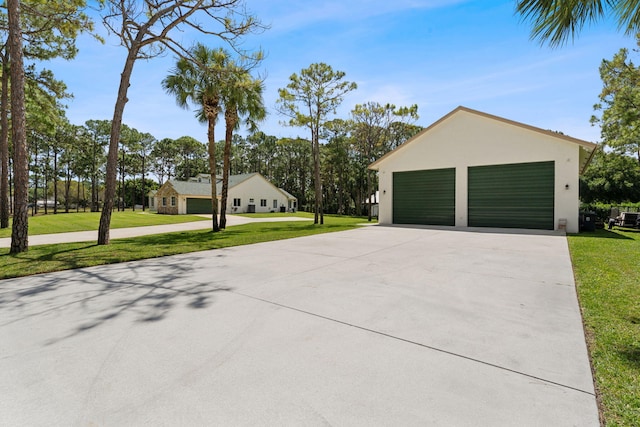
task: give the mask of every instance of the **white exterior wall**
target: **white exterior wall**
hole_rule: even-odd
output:
[[[575,233],[579,232],[578,214],[579,208],[579,175],[580,145],[507,123],[464,111],[459,111],[432,128],[405,147],[399,149],[378,164],[379,170],[380,210],[379,223],[391,225],[393,208],[392,204],[393,196],[392,176],[394,171],[404,171],[434,169],[456,167],[456,226],[466,228],[468,207],[467,198],[467,167],[474,166],[549,161],[555,161],[555,203],[554,226],[557,230],[560,218],[567,219],[566,228],[568,232]]]
[[[251,198],[253,199],[256,213],[266,213],[280,210],[280,206],[287,206],[287,198],[280,190],[260,176],[256,175],[236,185],[229,190],[227,204],[226,212],[231,214],[236,213],[247,213]],[[241,198],[241,206],[234,211],[233,202],[234,198]],[[267,199],[267,207],[260,206],[260,199]],[[273,207],[273,200],[277,200],[277,208]]]

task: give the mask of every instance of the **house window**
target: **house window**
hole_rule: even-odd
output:
[[[241,199],[239,198],[234,198],[233,201],[233,206],[236,207],[240,207],[241,205]]]
[[[154,207],[155,200],[156,199],[152,197],[151,199],[150,197],[150,207]]]
[[[260,204],[261,207],[266,207],[267,205],[267,200],[265,199],[261,199]]]
[[[249,199],[249,204],[254,204],[254,199],[252,198]]]
[[[176,198],[175,196],[171,196],[171,206],[176,206]]]
[[[166,197],[162,197],[162,206],[166,206]]]
[[[273,202],[273,208],[276,209],[278,208],[278,200],[274,199]]]

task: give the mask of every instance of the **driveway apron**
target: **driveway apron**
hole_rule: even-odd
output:
[[[597,407],[566,239],[560,235],[488,230],[420,229],[374,226],[356,230],[0,281],[0,425],[288,425],[599,426]]]

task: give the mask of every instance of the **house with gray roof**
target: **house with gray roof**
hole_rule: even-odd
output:
[[[226,213],[278,212],[297,211],[297,198],[286,191],[275,186],[258,172],[248,174],[230,175]],[[155,192],[153,204],[159,214],[212,214],[212,188],[209,174],[200,174],[186,181],[168,180]],[[216,192],[218,203],[218,212],[221,206],[222,179],[217,179],[216,186]]]

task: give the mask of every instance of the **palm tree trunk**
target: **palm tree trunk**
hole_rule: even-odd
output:
[[[226,125],[225,134],[225,141],[223,161],[223,167],[222,190],[221,198],[220,221],[220,228],[222,229],[226,228],[226,211],[228,192],[230,169],[230,158],[233,130],[237,122],[237,114],[236,114],[228,109],[225,112],[225,121]]]
[[[112,122],[108,155],[107,160],[104,205],[101,214],[98,235],[98,245],[105,245],[109,244],[110,221],[115,197],[118,147],[124,109],[127,102],[127,93],[133,68],[137,55],[138,49],[132,47],[129,51],[121,77],[119,89]]]
[[[219,232],[220,230],[218,222],[218,205],[216,183],[216,151],[214,134],[216,114],[212,116],[209,114],[208,121],[208,152],[211,182],[212,224],[212,232]]]
[[[7,0],[7,8],[9,29],[8,43],[12,65],[10,70],[12,87],[11,92],[11,109],[12,133],[14,148],[14,180],[15,190],[14,194],[15,200],[10,253],[14,254],[28,251],[28,160],[26,138],[26,119],[24,86],[25,82],[22,43],[22,33],[20,21],[20,0]]]

